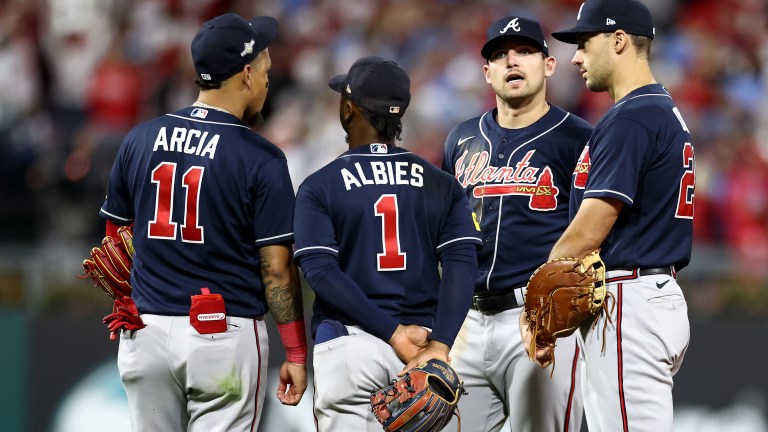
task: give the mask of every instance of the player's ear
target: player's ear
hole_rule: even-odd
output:
[[[554,57],[549,57],[545,56],[544,58],[545,72],[545,77],[549,77],[553,75],[555,71],[556,67],[556,58]]]
[[[491,82],[489,64],[488,66],[488,62],[485,63],[482,68],[485,79],[488,84],[492,83]]]
[[[246,87],[250,88],[252,84],[252,80],[254,71],[253,67],[251,64],[247,64],[242,68],[244,69],[240,72],[241,80]]]
[[[349,99],[345,97],[341,97],[340,104],[340,117],[343,122],[349,123],[354,115],[356,108],[353,102]]]
[[[613,33],[612,38],[612,48],[616,54],[620,54],[626,49],[629,42],[629,35],[622,30],[618,30]]]

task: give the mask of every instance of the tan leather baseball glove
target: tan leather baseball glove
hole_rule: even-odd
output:
[[[533,360],[536,349],[554,346],[556,338],[570,336],[587,319],[607,309],[605,278],[605,268],[597,249],[583,258],[560,258],[551,260],[540,266],[532,275],[529,280],[525,297],[525,314],[533,338],[528,348],[529,356]]]

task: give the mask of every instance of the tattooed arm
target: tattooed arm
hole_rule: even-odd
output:
[[[305,328],[303,317],[303,305],[301,288],[297,267],[292,259],[292,248],[287,245],[271,245],[260,248],[260,256],[261,272],[268,306],[277,323],[281,339],[286,351],[286,360],[280,370],[277,397],[284,405],[298,405],[307,387],[307,373],[306,366],[307,350]]]
[[[299,276],[297,267],[293,261],[293,251],[289,246],[282,244],[260,247],[260,259],[262,279],[265,289],[266,298],[270,311],[277,322],[282,324],[292,322],[301,318],[303,314],[303,303]]]

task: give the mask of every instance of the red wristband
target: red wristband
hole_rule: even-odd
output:
[[[292,363],[301,364],[305,364],[307,359],[307,350],[304,317],[289,323],[277,323],[278,330],[284,347],[286,351],[286,360]]]

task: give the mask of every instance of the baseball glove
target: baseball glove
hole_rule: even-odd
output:
[[[131,296],[130,273],[134,251],[132,240],[132,228],[128,226],[122,226],[117,230],[118,238],[107,236],[102,240],[102,246],[92,248],[89,259],[83,261],[84,274],[81,278],[90,277],[94,282],[94,286],[100,287],[113,301]]]
[[[525,316],[529,324],[533,338],[528,351],[532,361],[536,349],[555,345],[555,338],[570,336],[587,319],[607,309],[606,297],[611,295],[606,290],[604,265],[597,249],[583,258],[562,258],[550,260],[538,268],[529,279],[525,296]],[[611,314],[607,314],[609,321]]]
[[[461,395],[466,394],[462,383],[451,366],[440,360],[432,359],[407,372],[403,377],[396,379],[389,385],[371,392],[371,404],[373,413],[386,432],[400,431],[404,432],[417,431],[421,432],[440,431],[449,423],[454,414],[458,417],[457,404]]]

